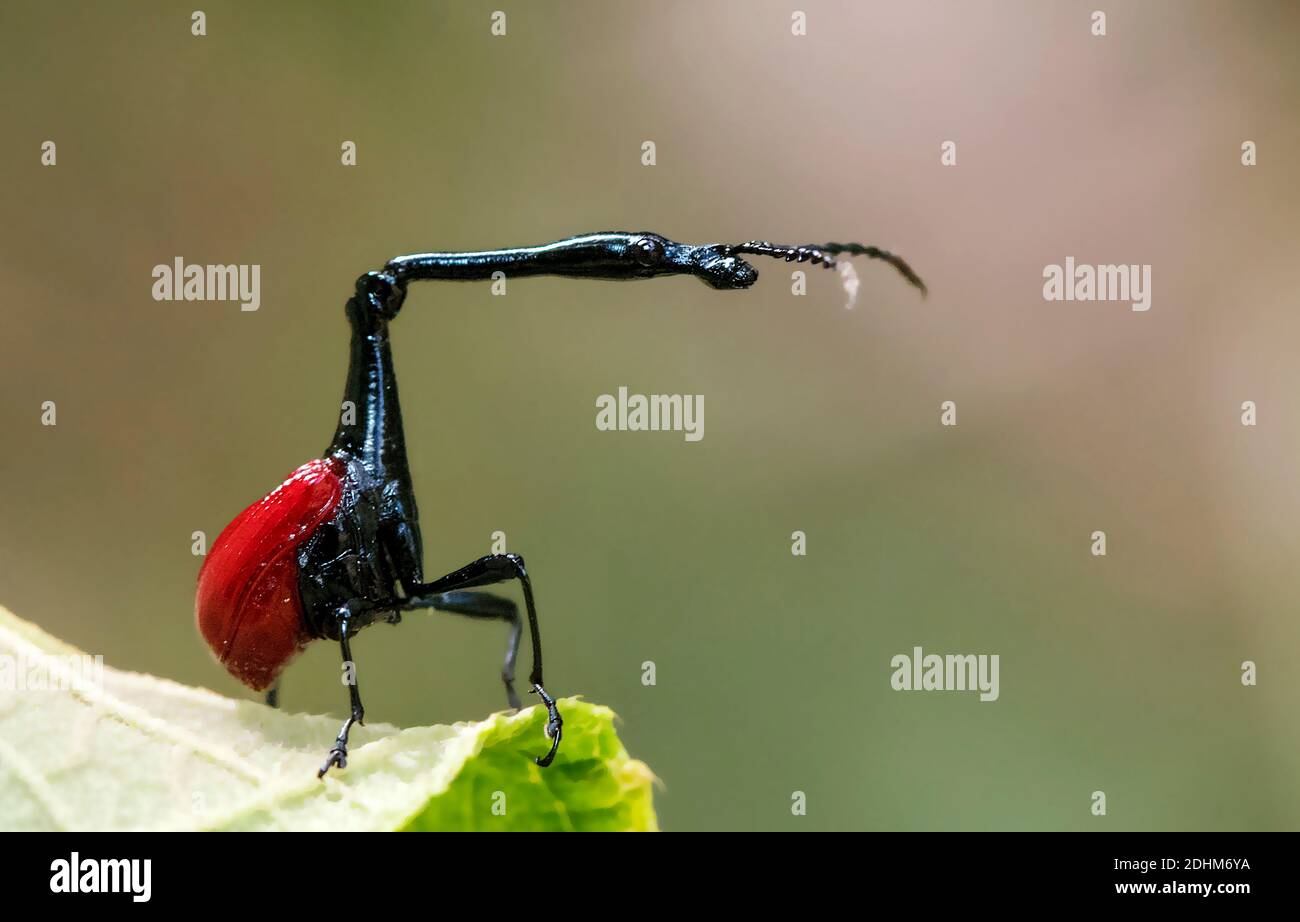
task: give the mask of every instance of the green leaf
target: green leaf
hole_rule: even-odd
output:
[[[656,830],[650,770],[629,757],[614,731],[612,710],[574,698],[561,700],[565,738],[553,766],[542,770],[531,759],[544,745],[545,710],[533,706],[516,714],[497,713],[480,722],[406,729],[377,724],[354,728],[348,767],[318,780],[315,774],[341,722],[336,718],[287,714],[253,702],[236,700],[152,676],[94,667],[94,659],[0,608],[0,830],[102,829],[299,830]]]

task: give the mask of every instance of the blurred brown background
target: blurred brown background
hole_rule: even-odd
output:
[[[658,803],[665,828],[1295,828],[1300,818],[1297,448],[1300,84],[1295,3],[1170,2],[718,3],[196,3],[5,3],[0,10],[4,318],[0,365],[0,603],[115,665],[242,694],[200,642],[192,622],[196,528],[213,538],[230,518],[327,445],[342,390],[347,331],[342,309],[356,275],[402,252],[532,244],[595,229],[653,230],[683,241],[863,239],[904,253],[932,287],[924,302],[885,266],[859,263],[863,291],[851,312],[834,275],[810,274],[807,297],[791,297],[788,268],[765,260],[753,291],[721,294],[684,278],[634,284],[518,279],[502,299],[481,285],[415,287],[393,332],[430,576],[482,555],[499,528],[536,579],[551,690],[608,703],[623,716],[626,744],[666,782]],[[369,716],[405,726],[480,717],[503,703],[496,674],[504,631],[440,615],[364,633],[356,650]],[[1002,698],[891,692],[889,658],[917,644],[930,652],[999,653]],[[617,390],[705,394],[705,437],[596,431],[593,400]],[[262,306],[152,301],[150,268],[174,259],[262,265]],[[1152,264],[1153,308],[1042,300],[1042,268],[1065,261]],[[286,707],[342,713],[335,649],[320,644],[287,674]],[[959,426],[939,427],[941,401],[957,402]],[[1108,557],[1088,554],[1093,530],[1108,532]],[[957,141],[958,165],[939,166],[941,141]],[[808,557],[790,555],[792,530],[808,532]],[[1259,426],[1240,425],[1241,401],[1258,403]],[[1259,686],[1240,685],[1244,659],[1259,663]],[[1092,791],[1107,792],[1109,816],[1089,815]],[[508,35],[490,35],[491,10],[507,11]],[[42,141],[57,142],[58,166],[39,165]],[[358,166],[340,166],[342,141],[358,143]],[[1107,10],[1107,36],[1089,34],[1094,8]],[[808,792],[808,816],[790,815],[793,790]],[[189,34],[195,6],[207,12],[207,36]],[[794,8],[807,11],[808,35],[790,35]],[[1258,166],[1239,164],[1243,140],[1258,144]],[[44,400],[57,402],[58,426],[39,425]],[[642,141],[657,143],[658,165],[640,165]],[[640,684],[645,660],[657,663],[657,686]]]

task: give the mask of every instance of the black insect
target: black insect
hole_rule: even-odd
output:
[[[284,667],[313,639],[338,641],[345,664],[353,664],[349,638],[375,622],[398,623],[402,612],[426,608],[507,622],[511,628],[502,674],[510,707],[521,706],[513,682],[522,622],[514,602],[479,589],[516,579],[521,585],[533,653],[529,684],[548,710],[549,751],[535,762],[550,765],[562,739],[562,720],[553,697],[544,689],[541,644],[533,587],[522,557],[512,554],[488,555],[426,583],[416,500],[410,476],[389,339],[389,325],[402,307],[410,280],[487,280],[499,271],[509,277],[541,275],[620,280],[691,274],[717,289],[744,289],[754,284],[759,273],[740,256],[753,254],[832,267],[837,254],[855,254],[885,260],[924,293],[924,284],[903,260],[878,248],[853,243],[787,247],[765,243],[685,245],[651,233],[608,233],[578,236],[537,247],[465,253],[427,253],[394,258],[382,270],[361,275],[346,310],[353,331],[344,405],[355,412],[345,412],[326,455],[297,469],[279,488],[241,513],[216,539],[198,577],[196,617],[199,628],[220,662],[240,680],[274,700],[277,679]],[[349,731],[365,714],[356,680],[349,683],[350,712],[319,774],[346,766]]]

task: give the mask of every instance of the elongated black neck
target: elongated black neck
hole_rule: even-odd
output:
[[[346,453],[360,460],[371,474],[382,478],[393,475],[407,478],[407,461],[403,426],[389,336],[389,318],[374,310],[360,291],[347,305],[347,314],[352,327],[349,364],[338,426],[331,447],[331,453]]]
[[[624,232],[604,232],[578,236],[538,246],[471,252],[432,252],[398,257],[389,261],[385,268],[396,280],[489,280],[498,271],[510,277],[545,275],[620,279],[653,274],[626,258],[627,248],[637,235]]]

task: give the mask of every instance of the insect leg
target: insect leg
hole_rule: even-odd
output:
[[[544,688],[540,632],[531,582],[522,557],[514,554],[487,555],[432,582],[414,587],[411,598],[442,595],[459,590],[497,584],[514,579],[519,580],[523,592],[531,639],[533,659],[529,680],[532,693],[538,694],[548,708],[548,720],[545,730],[547,737],[551,739],[551,747],[546,755],[535,760],[542,767],[548,766],[552,761],[560,743],[563,722],[553,699]]]
[[[341,729],[334,746],[318,774],[322,778],[330,768],[336,765],[341,769],[346,768],[348,739],[351,728],[356,723],[364,723],[364,709],[360,696],[355,673],[355,663],[350,652],[348,609],[344,608],[341,613],[340,622],[340,645],[343,662],[350,669],[349,680],[350,714]]]
[[[521,704],[514,687],[517,653],[522,631],[522,623],[516,603],[512,600],[484,592],[456,591],[435,596],[411,598],[403,601],[399,607],[405,610],[428,608],[479,619],[503,620],[509,623],[511,627],[501,674],[506,690],[509,708],[519,709]]]

